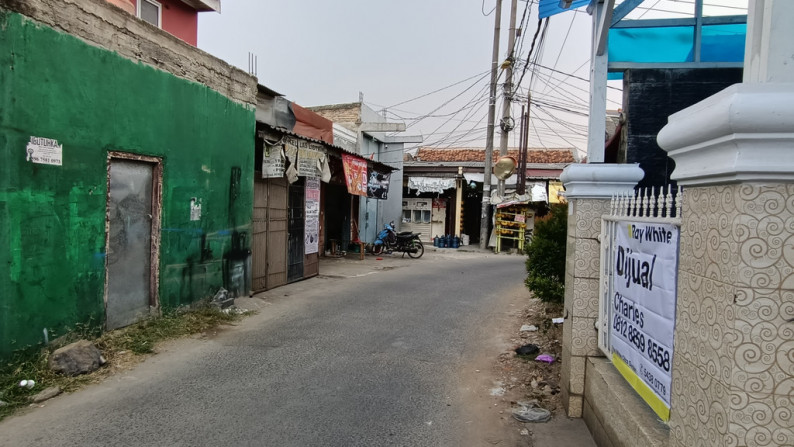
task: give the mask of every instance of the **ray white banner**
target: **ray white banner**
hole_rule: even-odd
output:
[[[633,222],[620,222],[617,228],[614,263],[612,267],[613,294],[611,298],[612,317],[610,339],[613,354],[629,367],[636,377],[626,377],[630,381],[640,379],[669,409],[675,316],[679,234],[679,229],[675,225]]]

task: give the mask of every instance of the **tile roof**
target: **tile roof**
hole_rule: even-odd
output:
[[[415,161],[430,162],[484,162],[485,158],[485,150],[482,148],[451,148],[441,149],[429,147],[420,147],[414,159]],[[546,149],[530,148],[528,151],[527,163],[574,163],[575,160],[571,149]],[[508,155],[513,157],[518,161],[518,149],[508,149]],[[499,157],[498,150],[494,150],[493,159],[495,162]]]

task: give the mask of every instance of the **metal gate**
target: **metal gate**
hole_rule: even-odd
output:
[[[663,422],[670,419],[678,272],[679,240],[681,221],[681,191],[674,197],[669,187],[667,193],[644,190],[635,195],[612,198],[610,214],[602,217],[599,313],[597,324],[599,348],[607,355],[616,369]]]
[[[680,217],[681,211],[680,207],[682,190],[679,188],[676,195],[668,186],[667,194],[661,189],[657,196],[654,191],[639,192],[635,195],[613,197],[608,215],[602,216],[600,265],[600,272],[599,319],[597,323],[599,348],[608,356],[612,355],[609,343],[609,335],[613,313],[611,303],[614,292],[612,281],[612,268],[615,262],[615,242],[619,224],[625,222],[666,223],[680,227],[681,221]]]
[[[157,238],[152,235],[159,226],[159,160],[125,155],[125,159],[113,157],[109,161],[109,174],[107,208],[107,260],[106,327],[110,330],[130,325],[149,314],[150,307],[157,307],[157,282],[156,278],[157,252]]]
[[[289,186],[289,199],[288,246],[287,250],[288,262],[288,273],[287,278],[288,282],[299,280],[304,277],[304,255],[305,241],[304,237],[305,227],[305,192],[304,181],[302,178]]]
[[[279,286],[287,283],[287,182],[284,178],[265,179],[257,178],[254,183],[253,249],[252,258],[252,288],[254,292],[259,292]]]

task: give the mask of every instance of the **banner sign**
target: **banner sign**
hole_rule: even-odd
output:
[[[324,156],[324,152],[322,146],[317,144],[301,141],[298,147],[298,157],[297,168],[299,176],[310,177],[316,177],[320,174],[319,167],[319,162]]]
[[[291,163],[294,163],[298,176],[307,177],[316,177],[320,174],[319,165],[319,161],[324,158],[325,152],[322,145],[293,137],[284,137],[286,154]]]
[[[388,193],[391,173],[381,173],[373,169],[369,170],[369,177],[367,187],[367,197],[382,200],[386,200],[388,197]]]
[[[669,419],[671,383],[671,369],[673,357],[673,338],[675,319],[679,231],[677,226],[668,224],[629,222],[620,222],[617,227],[614,258],[612,269],[613,293],[611,300],[612,321],[609,339],[613,354],[613,362],[624,377],[663,420]]]
[[[305,247],[304,254],[318,253],[319,226],[320,204],[320,179],[316,177],[307,177],[305,181]]]
[[[354,195],[367,196],[367,176],[368,172],[367,167],[367,162],[362,158],[346,154],[342,154],[343,166],[347,188],[349,193]]]
[[[263,149],[262,174],[262,178],[280,178],[284,177],[285,167],[285,162],[282,147],[281,145],[269,146],[271,145],[264,144]]]

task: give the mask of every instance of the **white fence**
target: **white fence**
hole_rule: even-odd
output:
[[[669,418],[670,389],[678,259],[678,239],[681,221],[681,190],[673,191],[669,186],[666,190],[643,189],[634,194],[612,197],[610,214],[602,216],[599,315],[597,323],[599,348],[612,360],[618,370],[664,421]]]

